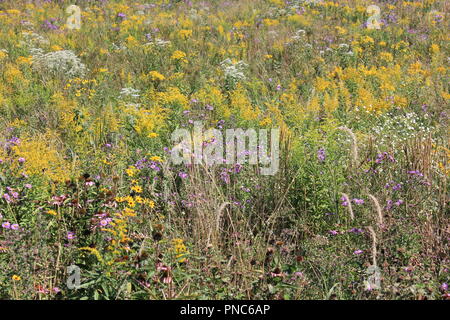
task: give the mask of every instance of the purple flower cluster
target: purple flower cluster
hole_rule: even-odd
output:
[[[19,229],[19,225],[17,224],[11,224],[11,223],[7,221],[2,223],[2,228],[7,229],[13,230],[17,230]]]
[[[375,160],[376,163],[378,164],[383,162],[383,161],[396,162],[395,158],[393,156],[386,152],[384,152],[379,154],[378,154]]]
[[[325,149],[321,147],[318,151],[317,153],[317,157],[319,161],[320,162],[324,162],[326,158],[326,156]]]
[[[354,198],[354,199],[350,200],[357,205],[361,205],[364,204],[364,200],[363,199]],[[348,206],[348,203],[345,197],[341,197],[341,205],[345,207]]]
[[[59,28],[59,26],[55,25],[54,22],[58,20],[54,18],[50,18],[49,20],[45,20],[43,24],[42,25],[43,28],[49,30],[58,30]]]
[[[8,192],[4,194],[3,194],[2,198],[8,203],[12,203],[16,202],[19,198],[19,193],[14,190],[13,188],[8,187],[6,188]]]
[[[242,165],[238,164],[237,164],[232,167],[228,169],[223,167],[220,173],[220,179],[227,184],[228,184],[231,182],[230,177],[231,174],[236,174],[240,173],[242,169]]]
[[[148,160],[150,159],[144,158],[136,162],[134,166],[138,169],[141,169],[139,170],[146,168],[151,169],[157,172],[161,170],[160,166],[159,168],[159,163],[152,161]]]
[[[402,200],[398,200],[394,202],[395,201],[389,200],[387,201],[387,205],[385,206],[385,210],[391,210],[394,205],[397,207],[401,206],[400,205],[404,203],[404,201]]]

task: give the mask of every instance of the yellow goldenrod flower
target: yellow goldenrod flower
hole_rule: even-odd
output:
[[[21,277],[17,275],[13,275],[12,278],[12,280],[16,281],[20,281],[21,279]]]

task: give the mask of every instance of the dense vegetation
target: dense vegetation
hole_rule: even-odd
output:
[[[450,222],[448,209],[449,145],[449,64],[448,5],[445,0],[397,1],[307,1],[259,0],[113,1],[0,0],[0,283],[0,299],[448,299]],[[171,162],[172,132],[180,128],[191,129],[197,120],[207,128],[280,129],[280,166],[276,175],[261,175],[257,165],[176,165]],[[76,282],[77,267],[82,278]]]

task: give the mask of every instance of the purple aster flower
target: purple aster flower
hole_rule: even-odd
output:
[[[324,148],[322,148],[322,147],[318,150],[317,155],[319,162],[324,162],[326,158],[326,156]]]
[[[349,232],[353,233],[358,234],[363,232],[363,230],[359,228],[353,228],[348,231]]]
[[[357,250],[353,252],[355,255],[359,255],[363,253],[363,250]]]
[[[178,176],[183,179],[187,178],[188,176],[188,174],[184,172],[179,172]]]
[[[6,229],[10,229],[11,227],[11,226],[10,222],[7,221],[3,223],[2,226],[2,227]]]
[[[20,163],[24,163],[25,162],[25,158],[21,157],[18,159],[19,164]]]
[[[68,240],[72,240],[76,237],[74,232],[69,231],[68,233],[67,231],[67,238]]]
[[[12,202],[11,198],[9,194],[4,194],[3,197],[7,203],[11,203]]]
[[[402,188],[402,184],[400,183],[398,184],[397,184],[391,188],[395,191],[400,190]]]
[[[358,205],[360,205],[364,204],[364,200],[363,199],[359,199],[355,198],[354,200],[353,198],[353,202]]]

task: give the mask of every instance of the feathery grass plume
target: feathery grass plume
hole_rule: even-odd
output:
[[[231,203],[229,202],[225,202],[217,209],[216,214],[216,232],[219,232],[219,226],[221,217],[224,210],[227,205],[231,205]]]
[[[357,140],[355,135],[352,130],[345,126],[340,126],[342,127],[338,127],[338,129],[346,132],[349,134],[352,140],[352,155],[354,164],[356,165],[358,161],[358,149]]]
[[[373,266],[377,267],[377,257],[376,259],[377,253],[377,247],[376,249],[377,244],[377,240],[376,235],[374,229],[370,226],[369,225],[368,229],[371,234],[372,238],[372,252]]]
[[[378,214],[378,217],[380,226],[384,225],[383,224],[383,219],[382,210],[380,205],[377,199],[377,198],[370,194],[368,194],[369,198],[373,201],[375,207]]]
[[[351,202],[348,195],[344,193],[341,193],[345,199],[348,205],[349,212],[351,220],[354,220],[354,214],[352,208]]]

